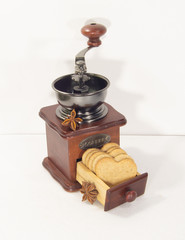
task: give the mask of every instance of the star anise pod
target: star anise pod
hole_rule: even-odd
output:
[[[83,201],[87,200],[92,204],[96,201],[98,193],[98,192],[95,185],[92,183],[86,182],[82,182],[82,189],[81,187],[80,191],[83,195],[82,200]]]
[[[73,109],[67,119],[65,119],[62,123],[63,126],[69,126],[74,132],[76,129],[78,124],[83,121],[81,118],[74,118],[76,117],[76,113],[75,109]]]

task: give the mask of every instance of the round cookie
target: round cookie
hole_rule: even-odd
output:
[[[94,153],[99,152],[99,149],[95,149],[93,150],[87,154],[85,162],[85,164],[88,168],[88,163],[90,158]]]
[[[83,154],[82,157],[82,161],[86,166],[86,158],[89,153],[94,150],[96,150],[96,148],[91,148],[87,149]]]
[[[97,162],[104,158],[113,158],[108,154],[103,152],[101,155],[99,155],[95,158],[94,159],[91,166],[91,169],[94,173],[95,171],[96,164],[99,163]]]
[[[99,156],[103,154],[104,154],[104,152],[100,150],[96,152],[93,152],[93,153],[90,157],[87,163],[87,167],[91,170],[92,170],[92,167],[94,159]]]
[[[125,154],[127,153],[122,149],[121,148],[117,149],[114,149],[108,153],[113,157],[117,157],[116,156],[122,153]]]
[[[106,152],[106,151],[112,147],[116,147],[115,146],[119,147],[120,146],[116,143],[110,142],[111,143],[106,143],[101,149],[101,150]]]
[[[110,148],[105,152],[109,153],[113,150],[116,149],[120,149],[120,147],[118,146],[114,146]]]
[[[115,160],[119,162],[119,161],[130,158],[131,159],[132,159],[129,155],[121,153],[115,157],[114,158]]]
[[[95,169],[96,175],[106,183],[110,186],[112,186],[123,182],[136,176],[137,172],[137,167],[135,163],[132,159],[127,159],[117,162],[112,158],[104,158],[97,162]]]

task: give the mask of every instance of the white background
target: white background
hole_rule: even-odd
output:
[[[183,226],[185,219],[184,196],[185,182],[184,174],[185,120],[184,106],[185,95],[185,2],[181,0],[93,0],[63,0],[7,0],[0,2],[0,144],[1,148],[0,213],[0,239],[7,239],[96,239],[125,239],[161,239],[180,240],[184,239],[185,233]],[[126,126],[121,129],[121,146],[126,149],[135,160],[142,172],[149,171],[149,178],[146,194],[131,204],[125,204],[107,213],[103,212],[103,208],[97,203],[92,208],[88,203],[82,204],[80,193],[70,194],[65,192],[50,176],[41,166],[42,159],[46,156],[45,128],[43,120],[38,117],[39,108],[57,103],[51,84],[57,77],[74,72],[74,56],[86,46],[87,39],[80,32],[81,27],[92,21],[96,21],[107,26],[107,33],[102,39],[102,46],[88,52],[86,59],[88,72],[98,73],[107,77],[111,82],[106,101],[127,117],[128,122]]]
[[[183,0],[159,0],[153,1],[149,0],[117,1],[108,0],[104,1],[97,0],[91,1],[86,0],[70,1],[44,0],[20,1],[7,0],[1,3],[0,12],[1,37],[0,52],[0,73],[1,89],[0,100],[1,118],[0,133],[44,133],[43,122],[37,117],[39,109],[44,106],[56,103],[56,99],[50,84],[58,77],[74,71],[74,56],[86,46],[87,39],[81,35],[80,30],[89,19],[105,24],[107,28],[107,34],[102,39],[103,44],[99,48],[91,50],[86,57],[88,71],[104,75],[109,78],[111,83],[106,100],[109,103],[127,117],[128,123],[122,132],[126,134],[180,135],[185,134],[185,119],[184,108],[185,96],[184,92],[185,88],[185,5]]]

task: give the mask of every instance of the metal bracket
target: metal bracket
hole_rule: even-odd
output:
[[[94,47],[91,46],[89,47],[84,49],[77,54],[75,58],[75,74],[72,75],[72,78],[73,80],[78,82],[79,84],[79,88],[82,88],[83,87],[85,82],[91,78],[87,75],[86,74],[87,70],[85,60],[85,54],[92,48]]]

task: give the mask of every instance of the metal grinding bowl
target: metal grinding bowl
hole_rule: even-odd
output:
[[[105,33],[107,29],[102,25],[93,23],[84,27],[83,27],[81,31],[85,36],[89,37],[88,43],[89,47],[83,50],[76,55],[75,62],[75,73],[67,75],[60,77],[53,82],[52,86],[55,91],[56,95],[59,105],[56,111],[56,116],[63,120],[66,119],[72,110],[75,109],[77,116],[83,119],[83,122],[91,122],[96,121],[106,116],[108,112],[107,107],[103,103],[105,99],[107,93],[107,89],[110,84],[109,80],[103,76],[97,74],[91,73],[86,73],[85,55],[87,51],[102,44],[99,37]]]
[[[55,91],[57,99],[60,105],[57,109],[56,113],[59,118],[63,120],[68,116],[74,108],[77,113],[78,117],[80,117],[86,122],[91,122],[97,120],[107,115],[108,109],[103,103],[105,99],[107,93],[107,89],[110,84],[108,79],[102,76],[95,74],[88,74],[91,78],[85,84],[89,87],[89,91],[86,93],[74,93],[73,88],[79,84],[76,81],[72,80],[72,75],[63,76],[57,79],[53,82],[52,86]]]

